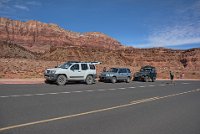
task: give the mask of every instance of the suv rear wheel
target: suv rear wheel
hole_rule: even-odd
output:
[[[60,85],[65,85],[67,81],[67,79],[65,75],[59,75],[56,81],[57,84]]]

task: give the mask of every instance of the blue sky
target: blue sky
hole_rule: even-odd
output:
[[[185,49],[197,47],[200,48],[200,0],[55,0],[0,0],[0,16],[23,21],[32,20],[36,20],[47,23],[54,23],[67,30],[70,30],[76,32],[96,32],[96,31],[104,33],[116,39],[123,44],[127,46],[131,46],[139,48],[162,47],[181,49]]]

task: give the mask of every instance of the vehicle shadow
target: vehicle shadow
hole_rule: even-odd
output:
[[[87,85],[86,82],[82,81],[69,81],[64,85],[62,86],[71,85]],[[44,80],[45,84],[52,85],[54,85],[61,86],[59,85],[55,82],[45,80],[45,82]]]

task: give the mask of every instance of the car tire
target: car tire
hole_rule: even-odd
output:
[[[129,76],[128,78],[127,76],[126,83],[130,83],[131,80]]]
[[[62,86],[66,84],[67,80],[67,77],[64,75],[59,75],[56,81],[57,84]]]
[[[111,81],[113,84],[117,82],[117,81],[116,77],[112,77]]]
[[[152,82],[155,82],[156,78],[154,76],[152,79]]]
[[[90,85],[94,83],[94,79],[92,75],[89,75],[87,76],[85,81],[87,85]]]

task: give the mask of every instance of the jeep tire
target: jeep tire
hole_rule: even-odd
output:
[[[60,85],[65,85],[67,81],[67,79],[65,75],[59,75],[56,81],[57,84]]]
[[[153,77],[152,80],[152,82],[155,82],[156,78],[157,77]]]
[[[94,83],[94,79],[92,75],[89,75],[87,76],[85,81],[87,85],[90,85]]]
[[[148,81],[148,77],[146,75],[144,78],[144,82],[147,82]]]

